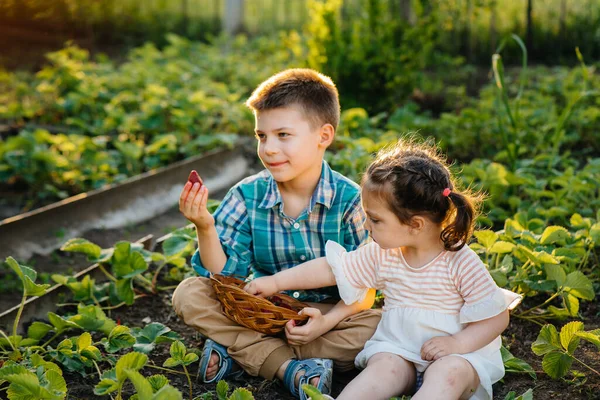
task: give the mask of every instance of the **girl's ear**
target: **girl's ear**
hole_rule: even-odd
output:
[[[409,225],[411,229],[411,232],[416,234],[420,232],[423,228],[425,225],[425,221],[424,217],[416,215],[411,218]]]
[[[325,148],[329,147],[333,141],[333,140],[335,136],[335,130],[333,126],[328,123],[323,125],[320,129],[320,139],[319,144]]]

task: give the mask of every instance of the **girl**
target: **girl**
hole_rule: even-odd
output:
[[[362,180],[362,203],[368,218],[366,226],[373,241],[352,252],[347,252],[339,244],[329,241],[326,246],[326,256],[271,276],[254,280],[245,287],[248,292],[265,297],[282,290],[315,288],[337,284],[342,298],[347,305],[361,300],[370,288],[380,289],[385,297],[382,319],[375,333],[355,359],[356,366],[364,369],[343,391],[337,399],[384,399],[418,390],[412,400],[430,399],[492,399],[492,385],[504,376],[504,368],[500,352],[501,342],[500,334],[508,326],[508,311],[519,303],[521,296],[497,287],[482,261],[467,245],[472,233],[479,198],[456,189],[449,168],[433,147],[402,139],[395,147],[382,151],[368,168]]]

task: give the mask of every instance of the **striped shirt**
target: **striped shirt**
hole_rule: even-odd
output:
[[[467,246],[456,252],[443,251],[434,259],[420,268],[412,268],[405,260],[400,248],[385,250],[372,242],[359,249],[342,255],[342,267],[350,283],[357,288],[374,288],[382,291],[385,297],[385,308],[404,307],[426,309],[448,314],[458,314],[464,305],[473,305],[493,295],[497,289],[495,282],[476,253]]]
[[[356,183],[331,169],[327,163],[323,160],[321,177],[308,206],[296,219],[286,216],[283,211],[283,201],[276,182],[267,170],[246,178],[234,186],[227,194],[214,214],[216,227],[227,261],[221,273],[245,278],[252,274],[256,277],[271,275],[312,259],[325,256],[325,245],[328,240],[333,240],[341,244],[349,251],[355,250],[367,237],[367,232],[364,228],[365,216],[360,203],[360,188]],[[321,301],[330,297],[339,300],[339,294],[335,287],[310,291],[293,291],[292,295],[302,301]],[[202,265],[198,251],[192,257],[192,265],[198,274],[209,277],[209,273]]]

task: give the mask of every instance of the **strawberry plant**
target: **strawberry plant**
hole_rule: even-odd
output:
[[[545,372],[553,378],[557,379],[566,375],[571,369],[571,364],[575,361],[594,373],[600,376],[600,372],[591,366],[587,365],[574,354],[579,346],[581,339],[589,342],[593,344],[600,350],[600,329],[589,331],[584,331],[584,323],[579,321],[575,321],[567,324],[562,327],[559,333],[554,325],[549,324],[542,327],[537,339],[531,346],[533,352],[539,356],[544,356],[542,366]]]

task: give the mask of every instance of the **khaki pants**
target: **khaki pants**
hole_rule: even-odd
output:
[[[283,363],[290,359],[304,359],[316,357],[333,359],[336,370],[349,370],[353,368],[356,355],[361,351],[366,341],[373,335],[381,317],[381,310],[366,310],[346,318],[330,331],[311,342],[300,346],[289,345],[285,339],[266,335],[239,325],[227,317],[222,311],[221,304],[217,298],[209,279],[201,277],[192,277],[180,283],[173,294],[172,302],[175,311],[182,320],[205,336],[226,347],[230,356],[250,375],[273,379]]]

